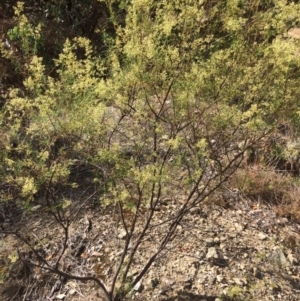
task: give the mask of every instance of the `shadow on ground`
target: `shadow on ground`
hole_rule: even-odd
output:
[[[215,301],[217,297],[218,296],[195,295],[197,294],[195,294],[187,292],[183,292],[178,295],[179,296],[171,297],[170,298],[163,300],[166,301],[203,301]]]

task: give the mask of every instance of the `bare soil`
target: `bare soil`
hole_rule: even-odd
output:
[[[215,300],[300,300],[299,268],[300,256],[300,225],[284,217],[277,217],[272,207],[246,200],[236,192],[232,192],[232,200],[226,208],[214,205],[204,204],[186,216],[177,230],[176,236],[139,284],[128,295],[126,300]],[[78,201],[72,204],[74,210],[81,209],[69,230],[68,247],[62,259],[61,268],[70,273],[83,276],[94,275],[104,282],[109,284],[121,254],[124,243],[121,224],[115,207],[105,208],[91,200],[81,205]],[[2,284],[0,286],[0,300],[104,300],[103,295],[96,283],[68,280],[36,267],[26,266],[16,255],[17,249],[24,259],[32,256],[28,247],[17,238],[11,235],[3,235],[0,244]],[[64,232],[50,214],[38,210],[32,213],[19,213],[15,218],[7,212],[3,212],[4,217],[1,224],[2,229],[18,229],[50,263],[54,263],[64,242]],[[148,237],[137,254],[131,272],[132,278],[139,272],[158,245],[161,236],[165,230],[162,226]],[[154,218],[158,223],[175,208],[180,200],[166,200]]]

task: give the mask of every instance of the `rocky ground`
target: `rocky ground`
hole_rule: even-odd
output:
[[[178,229],[176,237],[168,247],[166,252],[154,264],[148,273],[129,295],[126,300],[164,300],[172,301],[205,300],[209,301],[234,300],[300,300],[300,275],[299,271],[300,255],[300,226],[286,218],[276,216],[271,206],[248,201],[237,195],[235,201],[225,208],[221,206],[205,204],[191,212],[182,222]],[[88,203],[81,207],[77,220],[70,227],[68,247],[63,259],[64,269],[79,275],[95,274],[99,279],[108,282],[117,263],[124,243],[124,237],[111,209],[104,209]],[[101,293],[96,284],[89,282],[67,281],[37,268],[26,268],[16,256],[16,249],[20,250],[22,254],[29,253],[26,247],[16,237],[9,235],[3,235],[0,244],[0,254],[2,282],[0,286],[0,300],[6,301],[11,300],[103,300]],[[43,250],[44,257],[51,263],[61,247],[64,232],[55,221],[41,216],[39,207],[31,214],[22,214],[14,222],[17,229],[26,223],[28,236],[36,247]],[[137,255],[132,272],[133,277],[141,268],[159,239],[161,228],[143,247]],[[156,216],[157,222],[177,205],[175,200],[169,200]],[[2,230],[11,227],[12,218],[7,217],[2,220]]]

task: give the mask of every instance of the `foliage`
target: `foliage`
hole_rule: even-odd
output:
[[[0,93],[1,105],[6,101],[5,94],[8,94],[9,88],[22,86],[22,82],[26,76],[28,76],[26,67],[25,66],[31,59],[31,55],[37,55],[45,50],[45,39],[43,33],[44,28],[40,20],[33,20],[24,13],[25,7],[24,3],[18,1],[15,6],[11,7],[6,4],[6,9],[14,11],[15,15],[10,19],[3,19],[1,26],[0,33],[3,38],[5,35],[4,43],[0,43],[0,62],[1,66],[0,83],[0,87],[1,95]]]
[[[101,71],[101,65],[91,59],[91,50],[89,42],[81,37],[72,42],[66,41],[64,51],[56,61],[56,66],[60,68],[58,81],[44,74],[44,69],[41,58],[34,56],[28,68],[30,75],[24,82],[24,86],[27,90],[27,95],[22,97],[19,90],[11,90],[11,98],[3,113],[2,126],[7,130],[3,144],[3,160],[10,172],[6,178],[6,182],[20,187],[23,197],[31,198],[50,178],[53,183],[63,183],[69,174],[69,168],[75,160],[80,160],[80,153],[93,155],[90,150],[94,141],[101,138],[103,127],[101,123],[102,104],[93,105],[98,96],[96,85],[101,90],[101,81],[99,82],[95,74]],[[87,59],[76,60],[75,51],[78,47],[83,49]],[[79,86],[78,79],[84,79]]]
[[[31,24],[23,13],[24,5],[22,2],[18,2],[15,8],[15,14],[17,21],[18,25],[8,31],[8,36],[11,41],[20,40],[20,44],[21,48],[25,55],[34,55],[38,53],[39,48],[43,47],[43,43],[41,35],[41,24],[34,26]]]
[[[299,4],[282,1],[255,2],[241,1],[155,1],[134,0],[117,2],[126,13],[125,22],[113,18],[115,34],[109,43],[105,58],[100,59],[88,39],[81,37],[66,40],[58,58],[54,59],[56,76],[47,75],[43,60],[32,47],[40,38],[39,27],[34,35],[27,18],[25,27],[16,26],[10,33],[12,39],[18,37],[32,59],[26,67],[29,75],[21,89],[12,89],[0,116],[1,128],[1,181],[9,188],[1,190],[3,200],[18,199],[25,207],[39,201],[50,207],[54,214],[64,210],[66,197],[56,197],[83,183],[72,174],[82,168],[91,170],[88,185],[97,185],[99,199],[104,206],[117,205],[122,227],[127,234],[119,266],[115,267],[109,290],[97,282],[110,300],[121,300],[128,291],[125,287],[132,287],[141,279],[171,240],[183,217],[193,208],[202,202],[232,176],[239,167],[247,150],[256,146],[277,127],[277,120],[297,115],[298,81],[300,63],[297,40],[286,36],[288,30],[299,22]],[[165,220],[166,230],[153,254],[149,254],[149,260],[133,280],[129,276],[134,257],[153,226],[153,218],[162,199],[169,197],[176,199],[179,194],[185,199]],[[112,17],[115,2],[105,1]],[[47,269],[59,273],[57,268],[64,251],[55,266]],[[60,220],[67,234],[69,221]],[[115,287],[118,278],[121,288],[117,293]],[[43,194],[46,198],[41,201],[37,198]],[[125,211],[131,211],[131,216],[126,217]],[[138,232],[138,224],[142,226],[142,231]]]

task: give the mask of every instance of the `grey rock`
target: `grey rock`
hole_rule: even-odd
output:
[[[269,237],[267,235],[261,232],[258,234],[258,238],[261,240],[265,240]]]
[[[125,239],[127,235],[126,231],[124,230],[123,230],[118,234],[118,238],[121,239]]]
[[[222,281],[223,283],[224,277],[223,275],[222,275],[217,275],[216,278],[217,282],[221,283]]]
[[[219,244],[220,242],[220,241],[219,237],[215,237],[213,240],[215,244]]]
[[[285,255],[282,250],[274,250],[269,257],[270,261],[275,264],[281,266],[288,266],[289,264],[289,263]]]
[[[214,247],[210,247],[208,250],[207,254],[206,255],[206,259],[214,259],[219,258],[219,254],[216,248]]]
[[[141,292],[143,289],[143,285],[141,281],[138,281],[134,287],[133,290],[137,292]]]
[[[238,285],[243,286],[245,285],[245,283],[242,279],[238,278],[233,278],[234,283]]]

